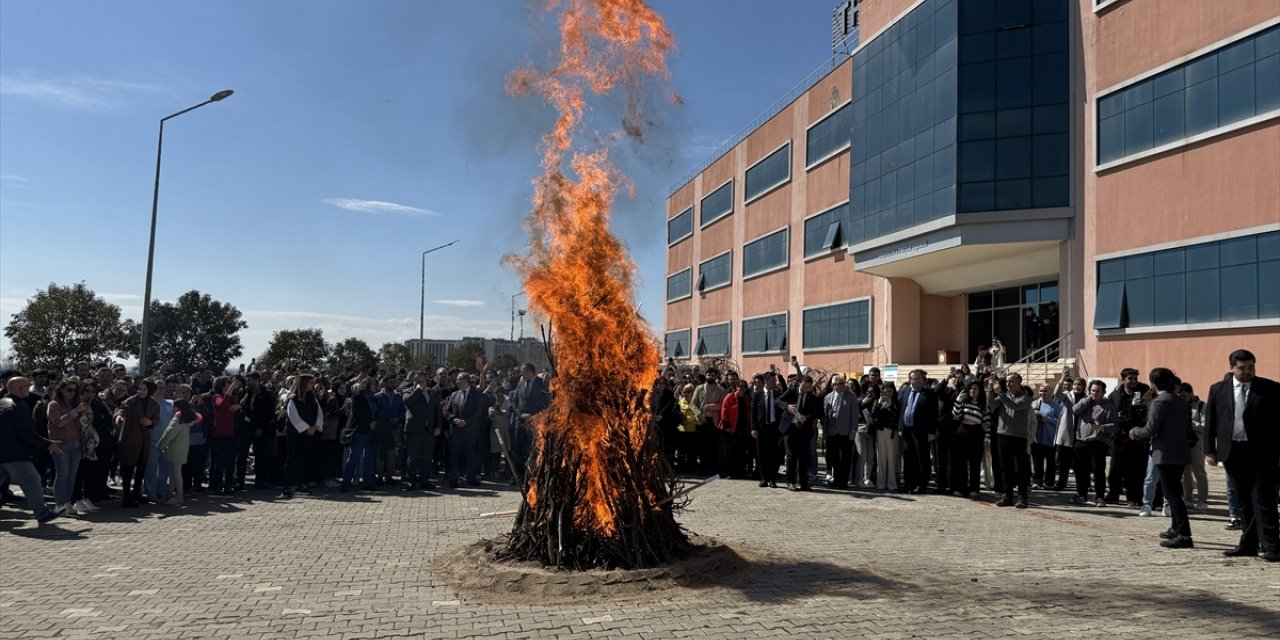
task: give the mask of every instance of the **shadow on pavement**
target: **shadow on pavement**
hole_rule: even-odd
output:
[[[693,589],[723,588],[735,591],[754,602],[775,604],[799,601],[817,596],[856,599],[875,599],[884,597],[906,585],[892,579],[859,569],[815,561],[767,555],[743,554],[732,548],[716,551],[723,556],[719,563],[726,570],[720,571],[711,570],[676,577],[676,582],[682,586]]]

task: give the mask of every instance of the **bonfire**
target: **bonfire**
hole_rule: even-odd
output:
[[[512,96],[537,95],[557,111],[555,126],[542,137],[543,173],[534,180],[533,210],[528,221],[531,238],[529,255],[515,259],[532,307],[554,333],[551,346],[555,372],[550,407],[534,419],[534,452],[524,486],[524,500],[506,546],[497,553],[500,559],[537,561],[547,566],[571,569],[652,567],[687,554],[691,545],[675,519],[677,479],[664,459],[649,417],[646,394],[660,363],[657,341],[635,309],[633,290],[635,265],[610,229],[611,206],[618,191],[633,193],[635,188],[609,159],[607,143],[626,138],[642,143],[646,125],[640,91],[646,82],[668,76],[665,58],[674,42],[661,17],[640,0],[551,0],[544,7],[558,17],[561,41],[555,66],[549,70],[521,69],[508,76],[507,87]],[[576,147],[575,137],[581,135],[588,98],[618,91],[623,93],[625,109],[619,131],[589,138],[597,148]]]

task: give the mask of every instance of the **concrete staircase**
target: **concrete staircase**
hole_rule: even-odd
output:
[[[1017,372],[1022,375],[1024,384],[1033,388],[1037,385],[1042,384],[1056,385],[1066,367],[1074,371],[1076,364],[1076,358],[1071,358],[1060,358],[1055,361],[1042,362],[1017,363],[1006,366],[1006,371]],[[926,373],[928,378],[939,379],[945,379],[952,367],[957,367],[961,365],[954,365],[922,364],[918,365],[906,364],[898,364],[898,383],[905,381],[910,371],[917,369],[923,369]]]

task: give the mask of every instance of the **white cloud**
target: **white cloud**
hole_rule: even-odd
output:
[[[84,75],[38,75],[30,73],[0,76],[0,95],[28,100],[61,109],[96,111],[109,111],[120,107],[142,94],[155,94],[164,90],[164,85]]]
[[[131,302],[135,301],[140,303],[143,295],[131,293],[97,293],[98,296],[109,302],[117,303],[122,302]]]
[[[9,189],[20,189],[27,190],[31,189],[28,178],[19,175],[7,174],[0,174],[0,188]]]
[[[439,216],[437,212],[426,209],[385,201],[350,198],[329,198],[322,201],[328,204],[351,211],[374,214],[390,214],[403,215],[412,217]]]
[[[434,302],[448,306],[463,307],[477,307],[483,305],[484,301],[480,300],[460,299],[445,299],[441,300],[435,300]]]

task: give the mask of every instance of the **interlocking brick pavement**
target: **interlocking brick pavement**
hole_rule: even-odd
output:
[[[691,530],[773,558],[707,587],[673,593],[661,601],[547,606],[479,604],[457,593],[432,572],[432,558],[467,543],[505,532],[511,518],[481,518],[480,513],[515,508],[519,496],[503,485],[435,494],[321,495],[282,503],[255,493],[225,499],[203,496],[186,508],[105,509],[99,514],[36,528],[24,510],[0,507],[0,638],[126,638],[132,640],[204,638],[284,639],[303,638],[803,638],[1188,637],[1211,638],[1280,637],[1280,567],[1254,559],[1224,559],[1219,552],[1234,544],[1236,533],[1224,531],[1223,473],[1210,470],[1214,501],[1210,512],[1192,514],[1197,549],[1171,552],[1156,546],[1164,518],[1137,518],[1134,509],[1078,507],[1067,504],[1068,494],[1037,492],[1030,510],[1013,510],[951,497],[817,492],[805,494],[757,488],[753,482],[721,481],[699,490],[680,520]]]

